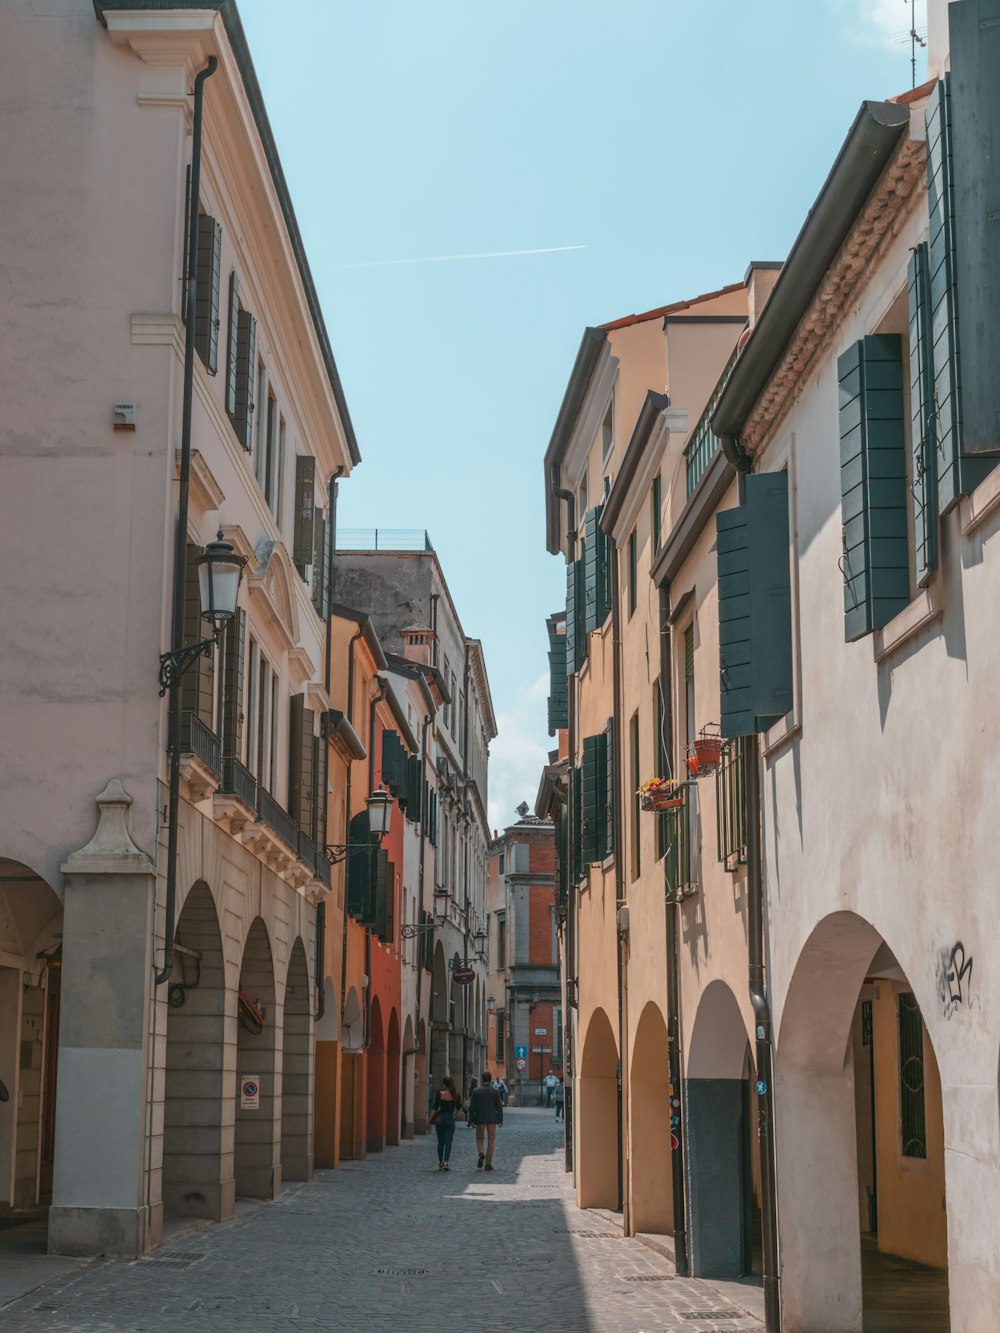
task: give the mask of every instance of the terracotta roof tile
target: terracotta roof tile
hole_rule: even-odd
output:
[[[666,315],[680,312],[688,308],[730,293],[743,289],[744,284],[740,282],[727,285],[719,289],[698,295],[693,298],[666,305],[638,314],[634,314],[599,325],[601,329],[609,331],[652,320],[662,318]]]

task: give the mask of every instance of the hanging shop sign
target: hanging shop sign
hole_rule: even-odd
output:
[[[461,967],[455,969],[452,974],[453,979],[456,984],[463,985],[470,985],[475,979],[475,971],[471,968]]]

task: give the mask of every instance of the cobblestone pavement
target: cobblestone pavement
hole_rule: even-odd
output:
[[[241,1210],[234,1222],[178,1238],[139,1262],[99,1260],[0,1310],[0,1330],[63,1333],[174,1333],[227,1333],[235,1329],[348,1331],[461,1329],[463,1333],[532,1333],[541,1328],[571,1333],[649,1333],[660,1329],[760,1331],[760,1323],[706,1282],[673,1278],[669,1261],[633,1240],[624,1239],[611,1215],[578,1211],[563,1167],[561,1129],[547,1111],[514,1110],[498,1135],[495,1173],[477,1172],[472,1131],[458,1127],[450,1173],[438,1173],[432,1140],[427,1137],[318,1175],[310,1184],[289,1187],[277,1202]]]

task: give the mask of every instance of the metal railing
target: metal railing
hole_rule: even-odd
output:
[[[317,878],[330,888],[332,880],[332,867],[325,857],[321,855],[317,858],[316,871]]]
[[[686,497],[690,498],[719,447],[719,441],[711,428],[710,419],[736,362],[737,354],[735,348],[698,422],[694,428],[685,450],[686,474]]]
[[[318,862],[316,845],[312,838],[299,828],[297,847],[299,859],[316,869]]]
[[[182,713],[181,726],[181,752],[193,754],[203,761],[217,777],[222,773],[221,741],[194,711],[189,710]]]
[[[719,767],[716,773],[716,802],[718,859],[731,872],[747,862],[747,820],[745,774],[743,751],[739,740],[731,740],[723,746]]]
[[[222,781],[219,789],[221,793],[237,795],[250,809],[257,810],[257,784],[253,775],[237,758],[229,756],[222,761]]]
[[[426,530],[413,529],[357,528],[348,529],[339,528],[337,532],[336,550],[342,552],[351,551],[430,552],[434,549]]]
[[[259,787],[257,811],[260,818],[297,854],[299,830],[295,822],[266,789]]]
[[[666,843],[666,868],[668,889],[675,895],[683,896],[696,887],[693,879],[691,853],[691,833],[692,815],[690,805],[691,796],[686,793],[684,806],[665,812],[663,817]]]

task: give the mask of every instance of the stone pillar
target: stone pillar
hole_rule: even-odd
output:
[[[157,1242],[158,1219],[151,1222],[145,1188],[148,1079],[148,1010],[152,980],[151,935],[155,872],[151,859],[134,845],[127,829],[127,810],[133,802],[115,777],[98,797],[99,823],[92,840],[64,863],[65,887],[58,1082],[60,1111],[56,1125],[53,1201],[49,1217],[49,1251],[55,1254],[137,1256]]]
[[[0,967],[0,1065],[0,1073],[8,1094],[8,1099],[0,1102],[0,1206],[13,1206],[15,1191],[17,1130],[19,1095],[19,1052],[23,990],[21,969]]]

